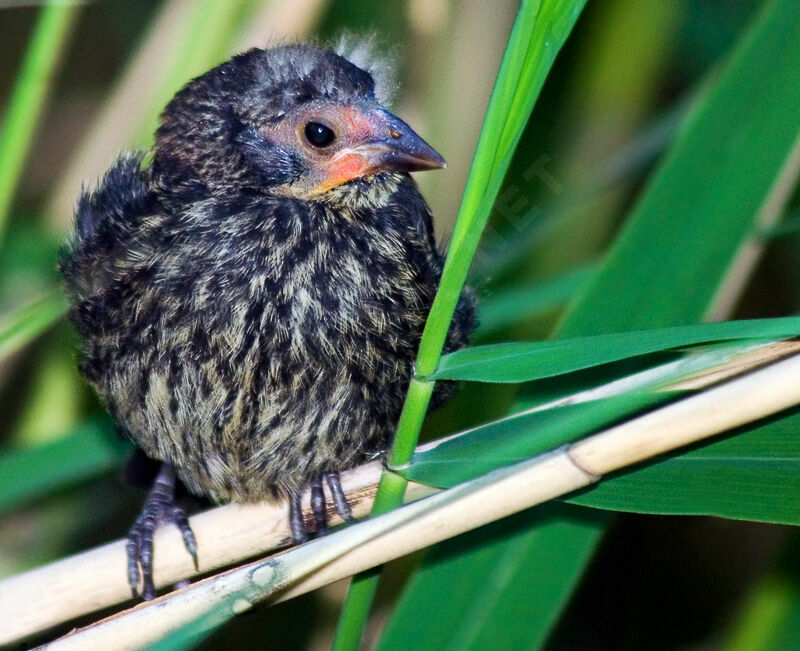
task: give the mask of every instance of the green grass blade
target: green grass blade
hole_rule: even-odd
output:
[[[194,648],[204,641],[218,629],[233,618],[234,614],[233,609],[215,608],[196,619],[191,621],[153,644],[146,647],[147,651],[181,651]]]
[[[800,567],[797,560],[800,537],[795,529],[786,541],[778,563],[755,585],[748,590],[740,611],[731,619],[729,632],[726,639],[716,646],[725,651],[777,651],[800,648]]]
[[[46,330],[65,314],[66,304],[61,292],[55,291],[42,297],[6,316],[0,320],[0,359],[16,352]]]
[[[13,450],[0,454],[0,513],[57,490],[73,485],[119,466],[121,460],[129,449],[128,445],[111,434],[109,422],[86,423],[73,433],[54,442],[26,449]]]
[[[679,348],[737,340],[767,340],[787,338],[800,335],[800,316],[772,319],[759,319],[654,329],[541,342],[496,344],[465,349],[444,356],[437,371],[432,375],[433,379],[518,383],[556,376],[634,357]]]
[[[60,57],[79,11],[78,3],[51,3],[41,9],[10,99],[0,131],[0,221],[0,237],[5,229],[11,205],[39,119],[52,84],[52,78],[58,65]]]
[[[764,239],[780,238],[785,236],[794,235],[800,231],[800,211],[793,211],[787,215],[778,223],[768,228],[758,230],[757,236]]]
[[[561,198],[542,209],[543,218],[535,221],[534,226],[510,240],[506,233],[484,238],[469,275],[476,279],[493,278],[504,274],[530,257],[532,248],[575,212],[600,195],[609,191],[621,182],[639,174],[661,154],[674,137],[680,124],[686,116],[695,97],[693,93],[679,101],[612,156],[599,165],[587,181]],[[532,216],[523,216],[521,222],[534,221]]]
[[[668,326],[700,320],[709,312],[731,264],[755,227],[758,215],[796,145],[799,121],[791,108],[800,102],[800,87],[793,82],[800,50],[800,5],[789,0],[776,0],[762,11],[734,52],[715,84],[699,99],[669,155],[650,184],[601,270],[561,323],[560,336],[579,336],[642,327]],[[564,553],[559,562],[575,562]]]
[[[771,575],[750,591],[746,610],[734,623],[734,628],[731,639],[719,648],[729,651],[767,651],[797,648],[800,643],[800,590],[796,578]]]
[[[445,263],[442,279],[423,334],[416,366],[421,374],[431,373],[437,365],[450,323],[480,238],[517,144],[556,55],[571,31],[586,0],[558,0],[546,3],[523,0],[499,73],[476,150]]]
[[[800,642],[797,634],[800,630],[797,620],[800,612],[800,592],[795,581],[782,577],[771,577],[766,581],[761,583],[750,597],[747,611],[735,624],[733,636],[723,648],[729,651],[768,651],[772,649],[782,649],[795,648]],[[788,640],[782,639],[787,622],[792,622],[795,634]]]
[[[437,487],[452,486],[502,466],[523,461],[532,455],[552,450],[642,411],[664,403],[684,393],[670,388],[686,381],[726,367],[766,346],[758,344],[740,345],[720,344],[709,349],[633,373],[613,373],[600,384],[589,374],[570,384],[570,392],[534,405],[529,408],[456,434],[416,452],[410,465],[395,470],[411,480]]]
[[[645,192],[620,239],[587,288],[564,317],[558,335],[573,337],[641,328],[663,327],[698,322],[708,313],[734,259],[755,228],[757,217],[796,146],[798,123],[796,107],[800,105],[800,85],[796,83],[796,61],[800,60],[800,5],[792,0],[775,0],[757,18],[719,76],[697,102],[673,149]],[[596,531],[575,533],[574,548],[559,547],[554,540],[527,550],[551,558],[550,575],[532,577],[521,574],[522,562],[508,571],[520,570],[516,580],[507,586],[508,593],[523,601],[531,592],[530,581],[561,581],[565,587],[559,597],[530,610],[531,626],[521,619],[516,635],[527,635],[532,647],[541,644],[569,596],[570,590],[601,537]],[[484,568],[465,565],[460,576],[460,590],[479,596],[490,577]],[[450,605],[445,601],[430,606],[417,622],[447,620]],[[495,563],[502,563],[510,542],[486,537],[482,544],[491,545]],[[408,589],[399,607],[425,598],[419,590]],[[526,392],[517,405],[518,411],[536,400],[536,394]],[[442,553],[461,554],[452,544],[444,544]],[[434,567],[432,581],[440,579]],[[572,573],[563,568],[578,568]]]

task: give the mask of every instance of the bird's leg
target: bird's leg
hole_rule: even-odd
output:
[[[304,526],[301,499],[302,494],[301,491],[293,491],[290,496],[289,505],[290,508],[289,513],[290,527],[293,540],[297,545],[307,541],[309,537]]]
[[[312,481],[311,486],[311,505],[316,525],[315,529],[317,538],[328,533],[327,519],[326,501],[322,485],[322,479],[321,475],[316,475]]]
[[[174,503],[176,479],[173,467],[168,463],[163,463],[160,469],[141,512],[128,535],[127,547],[128,565],[128,579],[135,599],[138,595],[137,591],[141,575],[143,600],[149,600],[155,597],[156,592],[153,580],[153,535],[161,523],[174,523],[180,531],[186,548],[192,557],[196,571],[198,566],[196,539],[183,509]]]
[[[343,490],[338,472],[328,472],[323,475],[329,486],[333,499],[336,510],[339,515],[346,523],[354,520],[348,500]]]

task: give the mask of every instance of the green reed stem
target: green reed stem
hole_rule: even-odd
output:
[[[586,0],[561,0],[545,3],[540,0],[522,0],[496,79],[459,210],[450,247],[448,251],[439,288],[425,326],[416,362],[416,376],[411,382],[388,461],[390,466],[402,466],[410,463],[433,391],[433,382],[426,378],[438,365],[453,315],[461,295],[472,259],[520,137],[557,52],[570,32]],[[354,577],[346,600],[333,646],[334,651],[353,651],[358,649],[378,584],[379,571],[373,571]],[[406,487],[406,480],[385,471],[379,485],[373,512],[377,514],[402,505]]]

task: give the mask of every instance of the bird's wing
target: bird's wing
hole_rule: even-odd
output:
[[[112,165],[94,190],[84,190],[78,200],[73,231],[61,254],[60,267],[70,293],[75,300],[84,299],[96,293],[113,278],[116,261],[128,251],[130,243],[146,218],[157,210],[147,186],[141,167],[143,154],[124,154]]]

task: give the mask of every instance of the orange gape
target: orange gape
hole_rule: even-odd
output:
[[[367,163],[362,156],[356,153],[348,153],[340,158],[332,160],[326,167],[328,174],[324,182],[313,189],[315,194],[324,192],[333,187],[364,175],[367,171]]]

